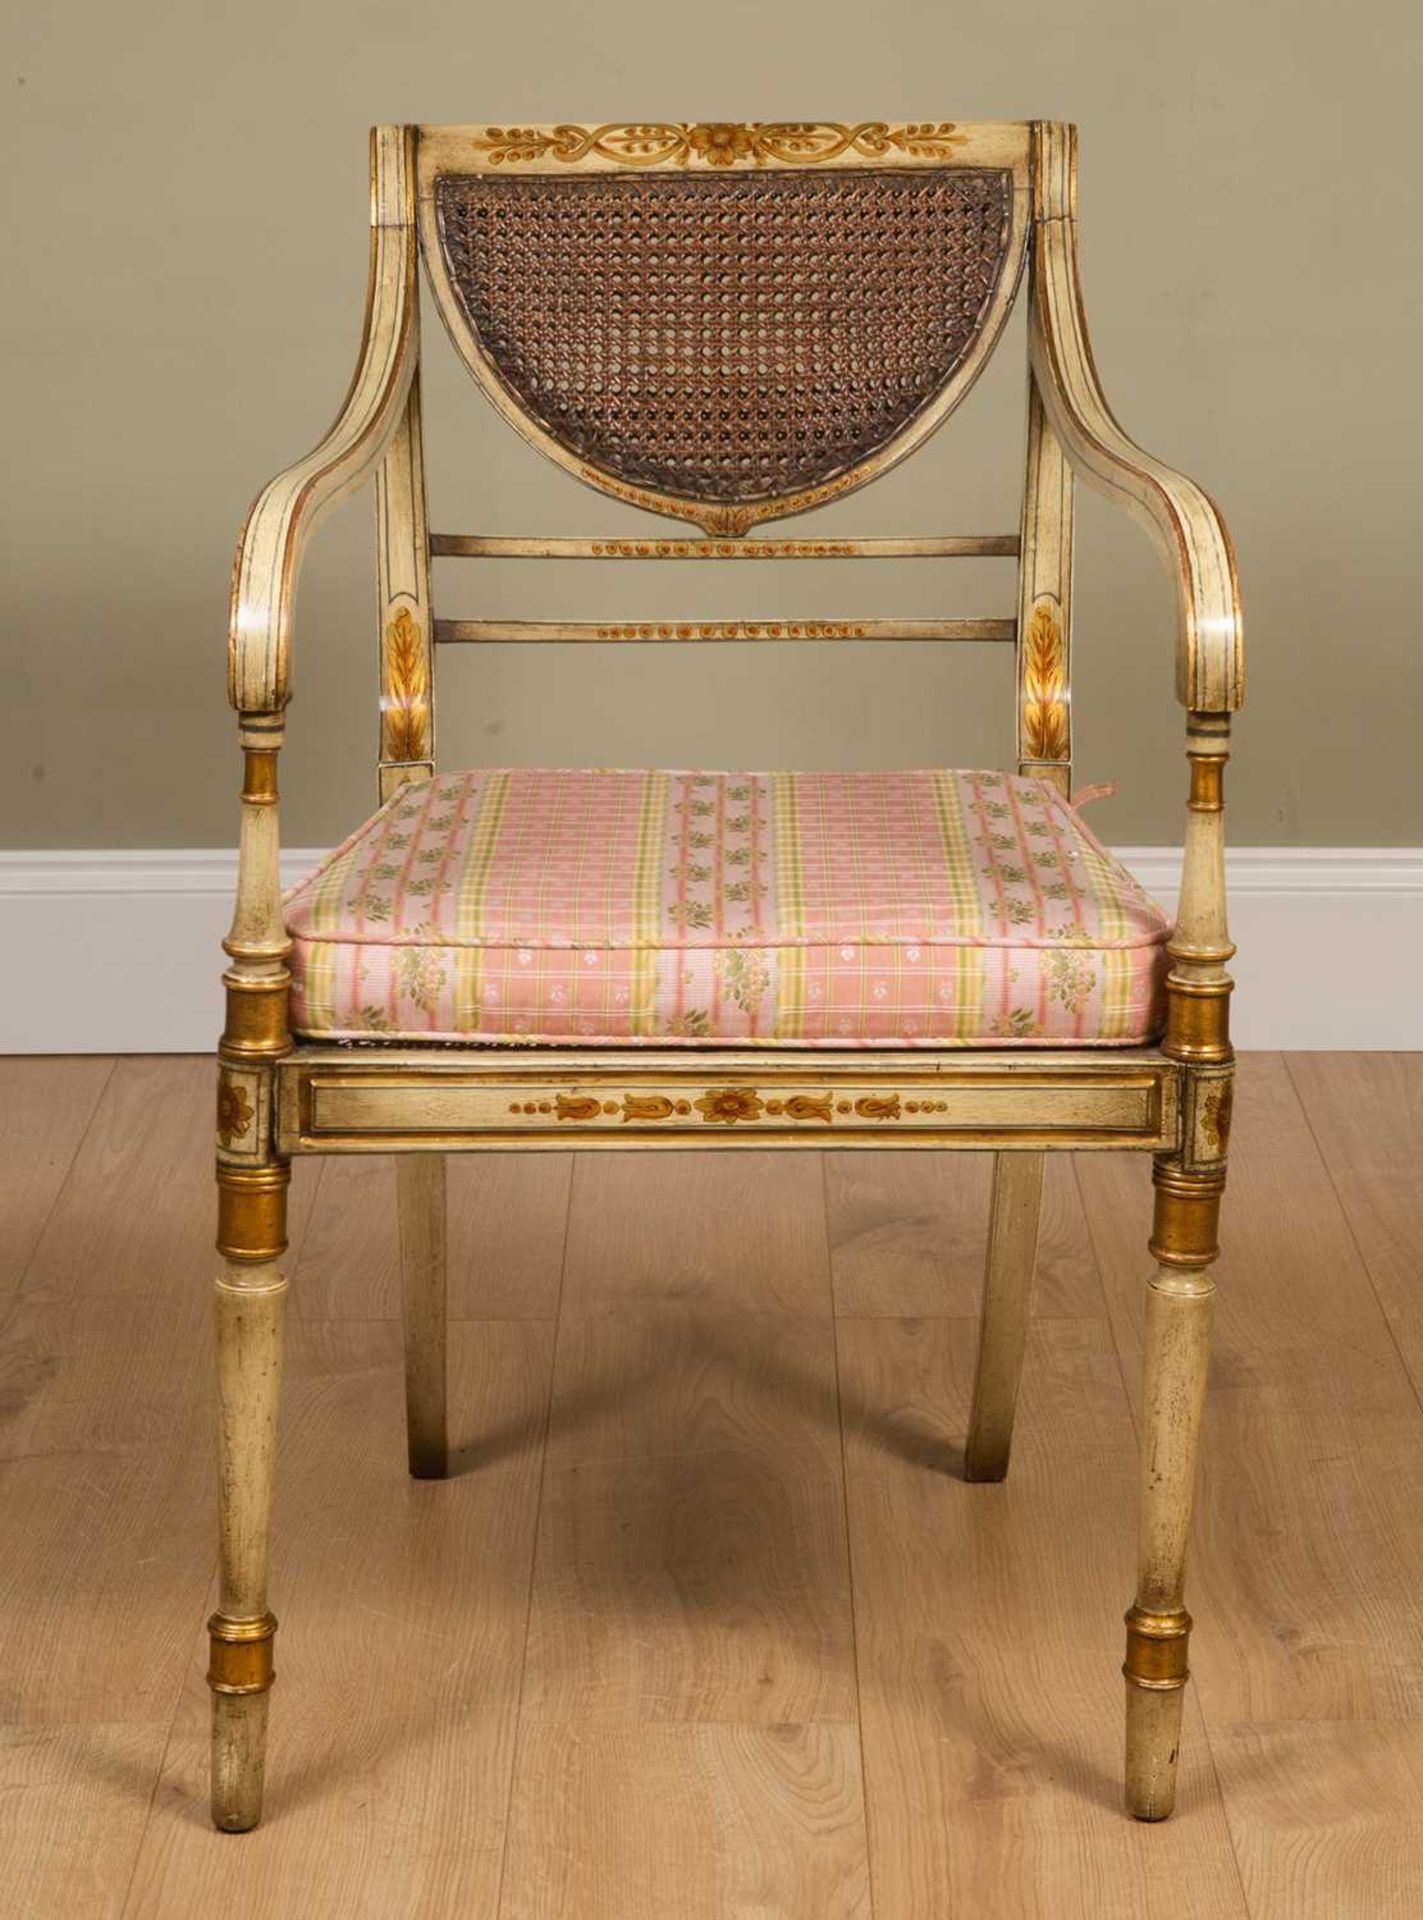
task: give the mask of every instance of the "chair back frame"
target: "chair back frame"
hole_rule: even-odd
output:
[[[758,521],[813,509],[875,479],[924,442],[965,398],[993,351],[1020,287],[1033,224],[1035,127],[1019,123],[886,123],[501,127],[420,127],[404,158],[414,177],[421,251],[436,305],[456,349],[491,403],[533,446],[586,483],[649,510],[700,521],[711,539],[605,540],[429,534],[424,492],[417,340],[405,412],[381,462],[377,486],[377,547],[381,649],[380,795],[434,770],[434,649],[439,642],[546,641],[628,642],[921,639],[1006,641],[1016,646],[1017,767],[1069,791],[1071,783],[1071,571],[1073,477],[1030,378],[1021,532],[1017,535],[915,535],[874,540],[746,539]],[[568,196],[591,178],[643,184],[651,177],[707,193],[739,175],[805,177],[815,171],[856,179],[935,181],[946,175],[1001,182],[1004,223],[996,271],[964,350],[910,419],[829,481],[749,502],[686,497],[630,486],[548,431],[509,385],[471,319],[469,304],[455,278],[440,217],[440,193],[463,182],[554,182],[540,191]],[[435,619],[430,588],[431,556],[669,559],[931,558],[989,554],[1020,556],[1016,613],[1012,619],[539,622]],[[815,255],[791,232],[774,262],[778,278],[815,280]],[[746,300],[723,315],[714,348],[725,357],[751,316]],[[376,148],[375,164],[394,172],[393,159]]]
[[[264,489],[248,517],[234,574],[230,686],[247,758],[238,903],[229,942],[229,1057],[281,1057],[292,1045],[283,994],[287,945],[276,881],[276,760],[290,688],[290,612],[303,544],[320,516],[376,470],[381,689],[380,787],[385,794],[434,770],[434,646],[437,638],[630,641],[889,637],[915,622],[437,623],[430,596],[430,552],[502,550],[479,536],[430,537],[425,501],[418,368],[417,230],[423,205],[427,265],[440,240],[430,224],[439,182],[449,174],[558,175],[584,167],[607,173],[674,171],[711,180],[741,170],[998,168],[1012,188],[1005,254],[975,337],[936,397],[842,476],[845,489],[873,477],[942,421],[992,347],[1025,260],[1030,296],[1027,442],[1016,620],[924,622],[922,637],[1015,639],[1019,769],[1070,786],[1073,485],[1079,475],[1125,505],[1150,530],[1178,583],[1177,692],[1188,708],[1192,786],[1178,927],[1171,946],[1166,1057],[1207,1066],[1229,1062],[1221,783],[1230,712],[1241,700],[1241,629],[1233,557],[1220,515],[1200,488],[1132,445],[1106,408],[1088,345],[1076,259],[1076,131],[1062,124],[888,123],[490,128],[379,127],[372,135],[371,282],[360,362],[342,413],[324,443]],[[810,553],[866,558],[876,543],[758,541],[741,532],[683,541],[503,541],[502,548],[583,558],[799,557]],[[1006,551],[1011,536],[926,536],[878,544],[882,552]],[[437,301],[470,358],[470,331],[441,267],[432,265]],[[504,412],[510,395],[475,350],[474,369]],[[569,452],[526,417],[520,427],[565,465]],[[751,503],[757,513],[807,505],[797,493]],[[642,503],[681,515],[689,503],[647,494]],[[611,476],[589,469],[582,477],[603,487]]]

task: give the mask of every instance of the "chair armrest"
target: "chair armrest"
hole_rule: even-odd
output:
[[[290,692],[290,619],[296,579],[306,541],[320,518],[369,477],[400,419],[418,355],[413,129],[384,125],[371,135],[371,249],[366,311],[358,365],[337,421],[313,451],[271,481],[258,495],[245,521],[234,564],[229,639],[229,699],[242,714],[279,713]]]
[[[1201,487],[1138,448],[1117,423],[1105,400],[1092,355],[1081,293],[1075,206],[1076,133],[1070,126],[1043,123],[1038,126],[1034,169],[1035,255],[1029,328],[1032,366],[1044,407],[1074,469],[1095,489],[1123,506],[1149,531],[1177,584],[1179,612],[1176,685],[1179,699],[1192,711],[1224,713],[1239,708],[1243,699],[1243,646],[1240,602],[1232,546],[1219,510]]]

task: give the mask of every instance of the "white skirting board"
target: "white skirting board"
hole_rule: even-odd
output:
[[[221,1022],[220,947],[231,911],[236,856],[226,850],[0,852],[0,950],[4,976],[0,1002],[0,1053],[197,1052],[212,1049]],[[1423,1049],[1423,848],[1231,848],[1228,869],[1232,933],[1238,945],[1232,1027],[1238,1046],[1259,1049]],[[1164,907],[1173,905],[1180,858],[1177,848],[1127,848],[1119,855]],[[294,882],[320,855],[295,849],[283,858],[284,877]]]

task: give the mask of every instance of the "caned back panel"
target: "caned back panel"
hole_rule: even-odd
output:
[[[695,503],[770,503],[834,481],[889,445],[944,387],[977,337],[1006,263],[1012,204],[1009,177],[1000,169],[881,171],[690,176],[665,173],[569,178],[443,175],[435,185],[440,250],[462,314],[505,390],[569,454],[628,485]]]
[[[996,339],[1017,287],[1028,229],[1028,126],[788,123],[772,125],[421,129],[419,183],[424,256],[441,313],[462,355],[494,403],[526,437],[593,486],[724,535],[823,503],[883,471],[939,424],[966,393]]]

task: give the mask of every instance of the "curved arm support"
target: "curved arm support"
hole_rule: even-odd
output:
[[[1240,601],[1232,547],[1218,508],[1200,486],[1142,451],[1125,434],[1108,407],[1093,360],[1081,293],[1075,202],[1076,131],[1068,125],[1045,123],[1038,125],[1034,173],[1035,240],[1029,325],[1031,361],[1042,402],[1076,472],[1098,491],[1125,507],[1150,533],[1178,587],[1179,620],[1176,686],[1180,701],[1194,712],[1223,713],[1237,709],[1243,701],[1243,649]]]
[[[385,125],[371,135],[371,255],[366,311],[359,363],[337,421],[314,451],[268,483],[251,507],[239,542],[233,576],[229,650],[229,698],[236,709],[247,715],[280,713],[290,693],[290,621],[296,578],[306,540],[322,516],[369,477],[400,420],[418,354],[413,129]]]

